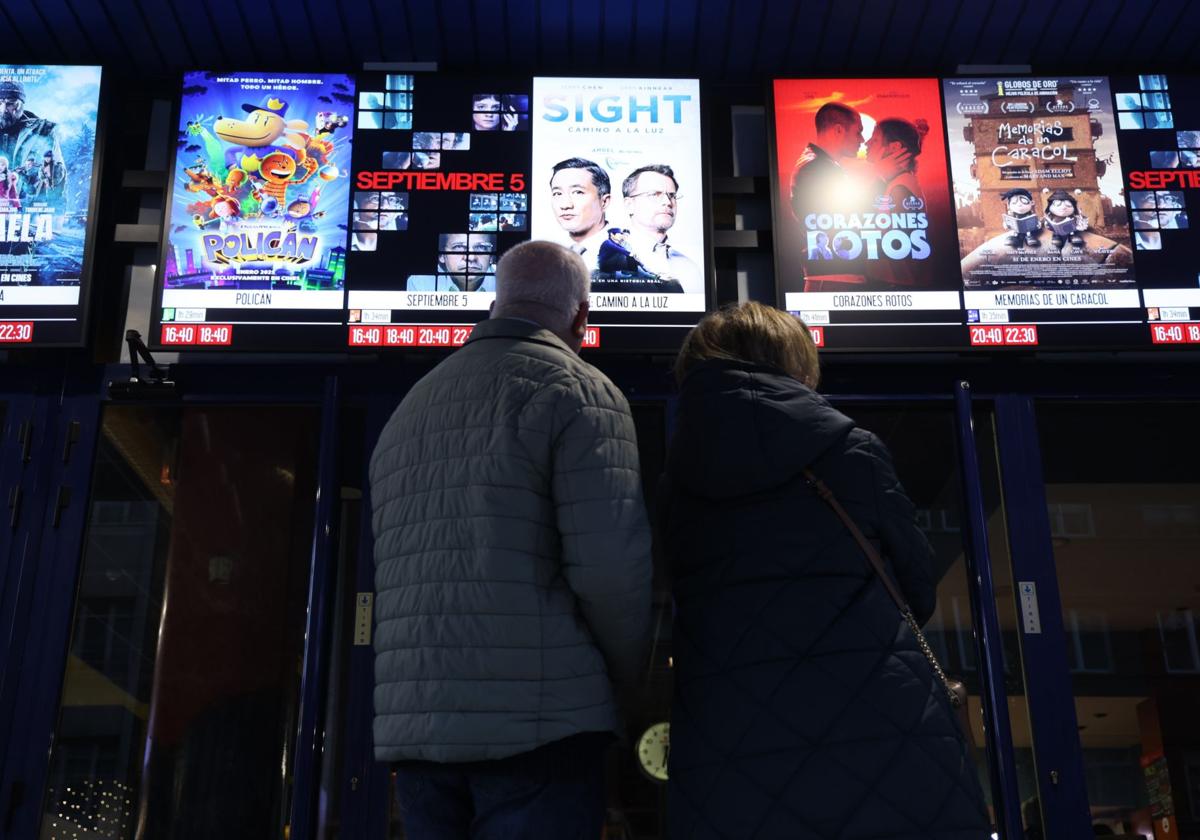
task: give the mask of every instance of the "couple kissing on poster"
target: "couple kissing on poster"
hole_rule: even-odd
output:
[[[805,291],[831,291],[843,288],[914,286],[922,281],[910,262],[928,257],[931,250],[924,231],[928,227],[924,190],[917,176],[919,159],[929,127],[926,121],[889,117],[872,122],[869,138],[864,138],[864,116],[850,105],[830,100],[817,109],[814,118],[815,135],[797,159],[790,179],[790,205],[793,217],[802,229],[800,260],[804,270]],[[865,157],[858,156],[865,142]]]

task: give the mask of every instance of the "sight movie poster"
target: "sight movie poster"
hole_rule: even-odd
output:
[[[963,282],[965,289],[1083,286],[1133,286],[1134,274],[1128,218],[1108,79],[1101,77],[950,78],[943,82]]]
[[[164,269],[164,290],[181,289],[246,290],[247,305],[269,301],[268,290],[302,291],[341,290],[344,284],[355,86],[349,75],[191,72],[184,77]]]
[[[101,75],[99,66],[0,66],[0,284],[43,286],[78,286],[82,275],[94,165],[97,113]]]
[[[809,79],[774,81],[777,187],[775,232],[780,287],[785,293],[896,290],[914,291],[956,288],[952,225],[940,98],[936,79]]]
[[[697,80],[549,78],[534,78],[532,120],[531,238],[558,241],[579,253],[592,272],[592,305],[594,309],[696,312],[705,310],[705,264],[699,85]]]

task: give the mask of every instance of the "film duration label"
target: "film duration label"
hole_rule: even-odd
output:
[[[1038,342],[1038,333],[1036,325],[973,325],[968,328],[971,346],[981,347],[1002,346],[1036,346]]]

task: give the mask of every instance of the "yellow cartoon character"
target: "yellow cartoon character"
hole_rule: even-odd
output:
[[[249,115],[244,119],[229,117],[220,117],[216,120],[213,131],[220,140],[230,145],[225,152],[225,165],[230,168],[238,166],[252,172],[257,170],[262,157],[278,149],[278,142],[288,131],[305,131],[309,126],[304,120],[286,120],[288,103],[276,95],[267,94],[259,105],[243,104],[242,108]]]

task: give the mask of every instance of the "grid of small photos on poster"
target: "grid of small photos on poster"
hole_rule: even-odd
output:
[[[489,232],[500,231],[523,232],[528,230],[528,199],[526,193],[472,193],[470,197],[468,227],[471,232]],[[477,93],[472,95],[472,127],[474,131],[516,131],[527,132],[529,128],[529,96],[524,94]],[[449,138],[464,137],[469,144],[470,135],[442,134],[443,149]]]
[[[413,77],[409,74],[388,74],[386,78],[386,90],[360,91],[358,102],[359,109],[357,127],[366,130],[376,129],[407,130],[412,128],[412,93]]]
[[[524,232],[528,230],[528,193],[503,192],[499,193],[470,192],[465,233],[443,233],[438,236],[438,273],[432,278],[410,274],[406,284],[407,291],[442,291],[495,292],[494,274],[497,249],[496,232]],[[529,125],[529,96],[522,94],[489,93],[472,93],[471,132],[419,131],[413,133],[413,168],[434,168],[422,165],[421,156],[432,156],[435,161],[444,160],[446,168],[457,170],[465,168],[450,156],[455,152],[470,151],[472,132],[528,132]],[[401,152],[396,152],[398,168],[402,168]],[[385,159],[384,168],[391,168]]]
[[[348,320],[351,325],[437,323],[470,323],[485,315],[495,296],[495,266],[500,253],[528,236],[530,211],[528,185],[530,126],[528,80],[418,74],[406,75],[362,74],[360,102],[383,114],[370,120],[356,147],[351,252],[348,256]],[[369,344],[374,333],[350,330],[351,345]],[[389,116],[390,108],[406,109],[402,120]],[[386,127],[403,123],[404,130]]]
[[[495,237],[472,235],[496,232],[524,232],[528,230],[528,194],[522,193],[470,193],[466,230],[471,234],[444,234],[439,237],[439,266],[442,273],[451,273],[450,268],[459,264],[465,250],[474,255],[464,267],[475,271],[485,256],[490,270],[496,248]],[[401,191],[355,191],[351,251],[372,251],[378,247],[378,234],[408,229],[409,193]],[[380,165],[382,170],[457,170],[454,153],[471,151],[471,131],[414,131],[411,135],[411,147],[382,151]],[[410,74],[388,74],[386,78],[386,90],[360,91],[358,125],[360,129],[410,130],[413,124],[413,99],[414,77]],[[529,96],[524,94],[479,93],[472,96],[472,131],[529,131]],[[483,290],[477,283],[470,290]]]
[[[1130,190],[1130,198],[1135,247],[1140,250],[1161,250],[1163,246],[1162,231],[1183,230],[1189,227],[1184,190]],[[1139,91],[1120,91],[1116,94],[1120,129],[1174,129],[1175,125],[1167,76],[1156,74],[1138,76]],[[1155,149],[1149,152],[1149,162],[1152,169],[1200,168],[1200,130],[1171,131],[1163,136],[1176,140],[1176,148]]]
[[[1139,91],[1118,91],[1116,95],[1118,115],[1118,128],[1123,129],[1169,129],[1174,127],[1166,75],[1139,75]]]
[[[352,230],[351,251],[376,251],[379,232],[408,230],[408,193],[397,191],[355,191],[351,222]],[[412,126],[412,98],[413,78],[412,74],[388,74],[385,78],[385,90],[359,91],[357,126],[359,130],[409,130]],[[411,151],[404,153],[404,168],[411,167]],[[385,159],[384,167],[389,168]]]
[[[1132,216],[1136,247],[1140,250],[1162,250],[1162,231],[1183,230],[1189,227],[1186,205],[1185,193],[1181,190],[1131,190]]]

